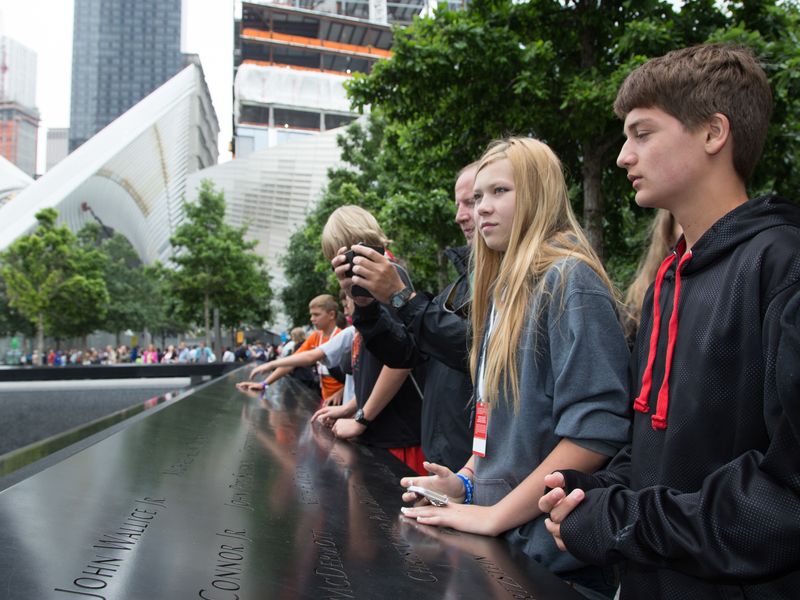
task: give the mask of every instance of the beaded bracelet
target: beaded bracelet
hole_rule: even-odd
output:
[[[464,485],[465,489],[465,497],[464,504],[471,504],[473,497],[473,485],[472,481],[464,475],[460,473],[455,473],[456,476],[461,480]]]

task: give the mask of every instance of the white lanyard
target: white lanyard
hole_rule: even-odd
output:
[[[490,339],[497,321],[497,312],[493,304],[490,316],[489,323],[484,337],[484,341],[481,356],[480,367],[478,375],[478,398],[481,402],[485,396],[485,389],[484,378],[486,353]]]
[[[486,404],[483,400],[485,396],[485,385],[484,380],[486,351],[497,320],[497,312],[493,306],[484,340],[478,376],[478,398],[476,404],[475,423],[473,437],[472,453],[477,456],[482,457],[486,457],[488,427],[488,412]]]

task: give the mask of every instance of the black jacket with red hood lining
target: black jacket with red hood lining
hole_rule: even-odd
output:
[[[622,599],[739,598],[800,598],[800,208],[773,196],[750,200],[718,220],[687,253],[682,253],[683,240],[664,264],[645,299],[640,330],[632,358],[634,424],[632,441],[603,471],[589,476],[567,471],[567,492],[576,487],[588,490],[585,499],[561,525],[561,535],[570,552],[589,563],[622,563]]]

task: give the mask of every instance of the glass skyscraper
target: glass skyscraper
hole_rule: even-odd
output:
[[[186,65],[180,51],[181,37],[181,0],[75,0],[74,15],[70,133],[69,147],[72,151],[182,69]]]

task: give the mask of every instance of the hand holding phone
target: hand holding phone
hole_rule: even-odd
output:
[[[345,252],[345,258],[350,267],[345,276],[352,278],[354,274],[353,275],[354,257],[363,255],[358,254],[351,248]],[[354,284],[351,289],[351,293],[354,297],[357,296],[361,297],[372,298],[372,295],[369,291],[362,287]],[[385,254],[385,248],[381,246],[375,246],[366,244],[363,242],[358,242],[357,245],[365,246],[383,255]]]
[[[352,277],[353,273],[352,268],[354,264],[353,260],[357,256],[364,256],[357,253],[352,248],[345,251],[345,256],[346,262],[350,265],[350,269],[346,272],[346,277]],[[356,242],[358,243],[353,245],[363,246],[371,249],[383,255],[385,254],[385,248],[381,246],[370,245],[363,242]]]
[[[437,507],[446,506],[449,500],[447,496],[420,486],[416,486],[412,485],[407,488],[407,492],[412,492],[427,499],[432,505]]]

